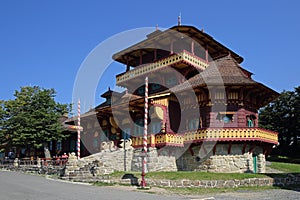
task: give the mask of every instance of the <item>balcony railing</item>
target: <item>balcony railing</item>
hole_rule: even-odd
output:
[[[269,143],[274,144],[278,144],[278,134],[275,132],[259,128],[210,128],[206,129],[200,129],[192,131],[188,131],[181,134],[169,133],[152,135],[148,135],[148,146],[156,147],[167,146],[176,146],[181,147],[185,144],[192,143],[198,143],[206,141],[256,141]],[[139,147],[143,146],[142,137],[134,137],[133,140],[133,147]]]
[[[168,66],[181,62],[186,62],[199,69],[202,70],[206,69],[208,67],[208,63],[204,60],[195,55],[192,54],[184,50],[184,51],[181,52],[177,54],[173,54],[165,58],[164,58],[152,63],[142,65],[123,74],[117,75],[116,79],[116,83],[119,84],[123,82],[137,77],[138,76],[146,74],[153,71],[154,70],[161,69]]]
[[[184,133],[184,142],[186,143],[190,143],[206,141],[258,141],[271,143],[276,144],[278,144],[278,134],[275,132],[259,128],[211,128],[207,129],[201,129],[193,131],[189,131]]]

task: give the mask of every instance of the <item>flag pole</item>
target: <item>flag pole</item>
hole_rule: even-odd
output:
[[[78,121],[77,136],[77,158],[80,159],[80,143],[81,139],[80,136],[81,134],[79,126],[80,128],[80,109],[81,111],[80,104],[80,98],[78,101],[78,112],[77,110],[78,114]]]
[[[147,169],[147,141],[148,117],[148,77],[146,77],[145,80],[145,97],[144,114],[144,128],[143,141],[142,166],[142,172],[141,176],[142,176],[141,184],[141,188],[145,188],[147,184],[146,183],[145,177]]]

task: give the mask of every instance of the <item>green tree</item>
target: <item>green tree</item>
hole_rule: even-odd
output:
[[[3,105],[4,107],[4,105],[3,101],[0,101],[0,151],[1,153],[4,149],[3,148],[6,141],[5,135],[4,132],[4,125],[5,113]]]
[[[54,99],[56,93],[54,89],[44,89],[37,86],[31,87],[27,86],[25,87],[21,87],[20,91],[16,91],[14,95],[15,99],[2,102],[2,117],[0,127],[2,126],[1,131],[5,139],[8,140],[11,146],[24,147],[33,147],[37,149],[43,146],[43,144],[52,140],[60,140],[69,136],[64,134],[63,133],[62,116],[70,111],[71,107],[70,105],[57,103]]]
[[[279,147],[281,151],[285,154],[294,154],[298,146],[297,142],[297,138],[300,136],[299,132],[300,116],[300,87],[296,87],[294,91],[283,91],[279,97],[274,101],[260,110],[259,121],[260,119],[260,126],[264,128],[272,130],[278,132],[278,136],[280,145]]]

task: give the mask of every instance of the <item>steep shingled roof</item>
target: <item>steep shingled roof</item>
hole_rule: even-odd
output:
[[[212,62],[210,62],[209,67],[199,74],[196,75],[191,78],[183,83],[172,88],[171,87],[171,91],[180,91],[190,87],[216,85],[234,85],[232,84],[242,85],[257,84],[251,77],[252,73],[240,67],[237,61],[230,56],[226,56],[216,60]]]

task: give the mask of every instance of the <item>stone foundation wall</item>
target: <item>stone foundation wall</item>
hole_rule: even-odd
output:
[[[128,149],[118,148],[112,148],[90,156],[77,160],[75,154],[71,154],[67,163],[65,171],[65,176],[71,179],[75,179],[85,177],[83,176],[89,177],[106,174],[112,173],[116,171],[136,171],[141,172],[142,168],[142,158],[141,149],[127,148]],[[155,148],[149,148],[148,152],[147,161],[147,171],[177,171],[176,160],[174,156],[169,156],[169,151],[164,150],[160,151]]]
[[[185,152],[182,156],[177,159],[177,165],[179,170],[188,171],[216,172],[227,173],[234,173],[232,172],[241,173],[250,172],[265,173],[265,163],[266,165],[265,157],[263,154],[263,149],[260,147],[256,147],[252,149],[248,146],[245,150],[245,153],[242,152],[243,148],[243,144],[234,144],[233,143],[229,151],[229,144],[216,144],[215,154],[213,154],[213,147],[210,146],[213,144],[207,144],[205,147],[201,146],[197,146],[193,147]],[[256,168],[254,165],[254,157],[256,157]]]
[[[244,144],[232,144],[231,147],[227,144],[217,144],[214,149],[214,143],[204,143],[204,144],[192,147],[191,148],[187,147],[182,148],[176,147],[164,147],[160,149],[154,148],[149,148],[147,158],[147,172],[160,171],[199,171],[203,172],[236,173],[254,172],[259,173],[264,173],[266,163],[262,148],[258,146],[247,145],[243,152]],[[131,147],[123,148],[114,148],[105,149],[101,152],[84,158],[79,160],[74,156],[70,155],[69,160],[66,166],[65,176],[91,176],[107,174],[117,171],[136,171],[140,172],[142,169],[142,149],[135,149]]]
[[[170,153],[165,149],[160,150],[160,151],[156,148],[150,148],[148,149],[147,166],[147,170],[150,171],[177,171],[176,161],[176,157],[168,154]],[[132,161],[132,171],[141,171],[142,169],[142,164],[141,149],[135,149]]]
[[[154,187],[190,188],[236,188],[246,186],[244,187],[254,186],[252,187],[261,186],[274,186],[285,187],[291,185],[300,185],[300,176],[298,175],[289,174],[285,177],[265,178],[251,178],[239,180],[235,179],[229,180],[191,180],[185,179],[179,180],[157,179],[148,179],[146,175],[146,181],[149,186]],[[85,176],[80,178],[75,178],[69,179],[73,181],[86,182],[98,182],[116,184],[137,185],[142,181],[136,177],[128,178],[114,178],[107,175],[100,175],[102,176],[89,177]]]

